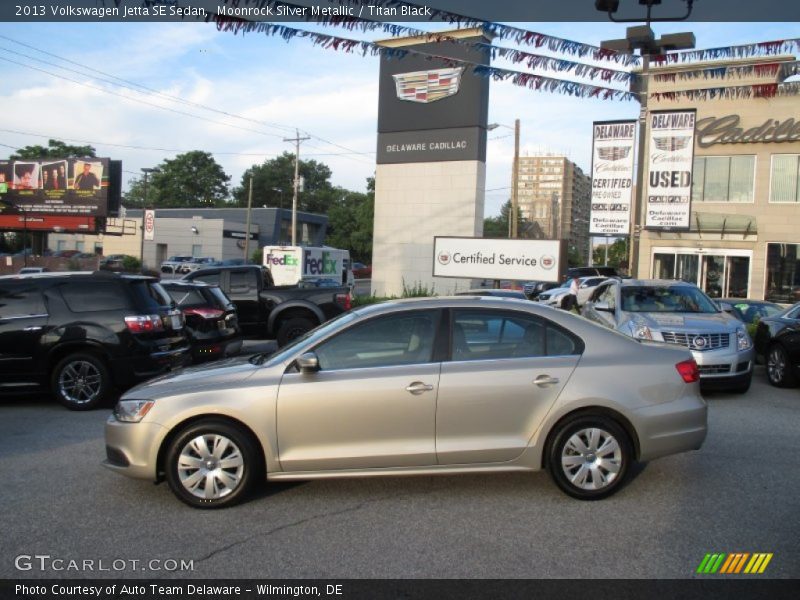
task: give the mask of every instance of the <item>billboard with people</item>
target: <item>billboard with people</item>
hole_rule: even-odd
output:
[[[63,216],[102,217],[109,215],[109,198],[114,195],[113,191],[117,186],[109,158],[79,158],[31,160],[14,160],[0,161],[0,215],[27,214]]]

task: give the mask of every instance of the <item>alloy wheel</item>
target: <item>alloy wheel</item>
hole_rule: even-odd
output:
[[[784,378],[786,367],[786,359],[784,353],[780,347],[776,346],[769,351],[767,362],[767,370],[770,381],[776,384],[780,384]]]
[[[67,364],[61,371],[58,378],[59,391],[65,400],[76,405],[85,405],[97,399],[102,389],[102,375],[96,365],[84,360],[77,360]]]

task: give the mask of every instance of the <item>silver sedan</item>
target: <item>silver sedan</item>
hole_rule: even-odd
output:
[[[213,367],[192,368],[140,385],[123,395],[106,425],[107,467],[125,475],[158,481],[165,479],[178,498],[197,508],[223,507],[241,500],[258,480],[307,480],[317,478],[548,470],[557,485],[572,497],[589,500],[604,498],[620,488],[631,471],[631,463],[700,448],[706,436],[707,407],[699,391],[697,366],[687,349],[637,341],[594,324],[578,316],[525,301],[484,297],[396,300],[351,311],[315,329],[273,355],[230,360]]]

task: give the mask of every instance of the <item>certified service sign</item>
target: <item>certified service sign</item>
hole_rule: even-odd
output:
[[[440,277],[491,279],[532,280],[555,282],[559,281],[562,242],[558,240],[529,240],[444,237],[434,237],[434,249],[433,276]]]

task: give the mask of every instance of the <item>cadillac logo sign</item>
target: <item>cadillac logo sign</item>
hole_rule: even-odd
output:
[[[459,89],[463,67],[421,71],[393,75],[398,99],[406,101],[421,103],[430,103],[456,94]]]
[[[444,250],[439,253],[438,258],[439,261],[442,265],[446,265],[450,263],[451,257],[449,252],[445,250]]]
[[[703,337],[699,336],[696,336],[693,340],[693,344],[696,349],[701,350],[705,349],[707,344],[707,340]]]

